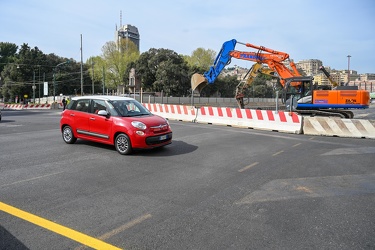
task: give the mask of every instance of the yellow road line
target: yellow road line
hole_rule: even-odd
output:
[[[242,172],[247,170],[256,165],[260,163],[259,162],[255,162],[239,170],[238,171],[238,172]]]
[[[121,249],[97,239],[84,234],[53,222],[35,215],[29,213],[11,206],[4,203],[0,202],[0,210],[29,222],[64,236],[85,245],[95,249],[106,249],[110,250]]]

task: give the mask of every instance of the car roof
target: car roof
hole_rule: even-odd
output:
[[[72,100],[92,99],[106,100],[108,101],[111,100],[134,100],[134,98],[118,96],[108,95],[92,95],[90,96],[81,96],[73,97]]]

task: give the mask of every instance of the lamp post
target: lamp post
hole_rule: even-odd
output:
[[[349,86],[350,78],[350,57],[352,56],[348,55],[347,58],[348,56],[348,84]]]
[[[94,95],[94,63],[93,59],[91,59],[92,69],[92,95]]]
[[[35,105],[35,91],[36,87],[35,82],[35,70],[33,70],[33,84],[32,88],[33,92],[33,102]]]
[[[67,64],[71,61],[67,60],[66,62],[60,63],[58,65],[57,64],[53,70],[53,100],[55,103],[55,96],[56,84],[55,77],[56,71],[58,68],[59,67],[65,64]]]

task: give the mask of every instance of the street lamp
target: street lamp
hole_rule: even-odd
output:
[[[32,87],[33,93],[33,102],[35,105],[35,91],[36,87],[35,82],[35,70],[33,70],[33,83]]]
[[[349,86],[350,78],[350,57],[352,56],[348,55],[347,58],[348,56],[348,84]]]
[[[67,60],[66,62],[60,63],[58,65],[57,64],[53,70],[53,100],[55,103],[55,96],[56,84],[55,77],[56,71],[58,68],[59,67],[65,64],[67,64],[71,61]]]

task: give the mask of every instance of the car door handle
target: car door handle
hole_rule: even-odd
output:
[[[94,117],[90,117],[90,120],[95,120],[95,118]]]
[[[75,114],[70,114],[70,116],[75,116]]]

